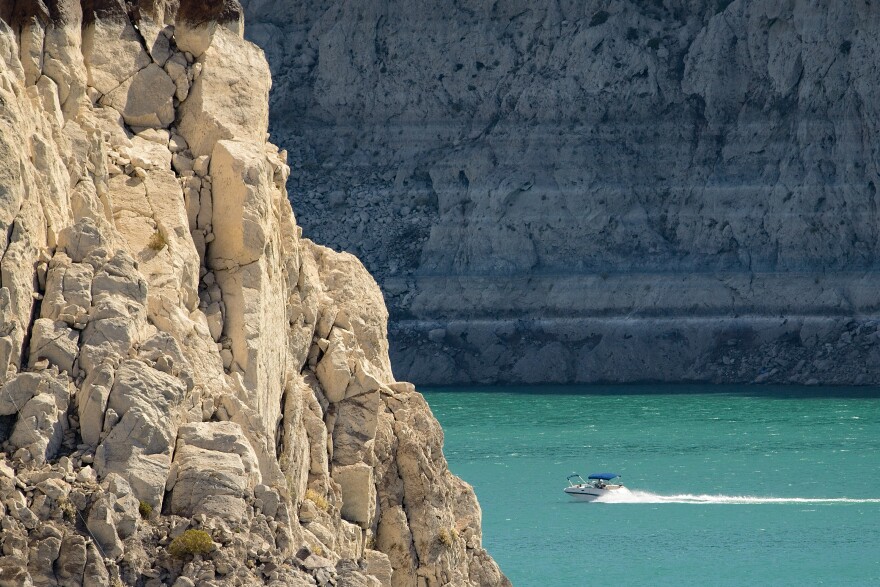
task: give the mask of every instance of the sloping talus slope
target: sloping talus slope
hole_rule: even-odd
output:
[[[393,380],[387,351],[385,307],[378,287],[357,259],[316,245],[300,236],[285,188],[290,171],[286,153],[267,142],[269,69],[259,48],[242,39],[241,7],[232,1],[3,1],[0,5],[0,532],[0,586],[314,585],[365,586],[503,585],[508,583],[481,546],[480,510],[471,488],[448,471],[441,449],[442,431],[414,386]]]
[[[421,382],[704,380],[863,383],[880,382],[877,344],[878,280],[878,63],[874,41],[880,34],[880,5],[876,2],[818,3],[800,0],[439,1],[248,0],[249,36],[265,49],[276,79],[271,102],[272,134],[301,165],[290,191],[306,233],[336,248],[357,252],[382,286],[391,311],[391,344],[396,374]]]

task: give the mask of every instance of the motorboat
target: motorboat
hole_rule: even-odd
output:
[[[578,473],[573,473],[566,478],[570,486],[564,488],[564,492],[577,499],[583,501],[593,501],[601,497],[618,492],[627,491],[623,484],[611,482],[620,478],[620,475],[613,473],[594,473],[589,475],[585,481]]]

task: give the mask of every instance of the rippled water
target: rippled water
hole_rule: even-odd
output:
[[[452,470],[474,486],[483,509],[484,544],[516,586],[584,584],[596,579],[620,585],[880,585],[880,391],[874,389],[663,387],[592,387],[429,390],[425,395],[446,432],[445,452]],[[566,476],[575,471],[584,474],[597,471],[619,472],[630,493],[605,503],[575,502],[562,493]]]

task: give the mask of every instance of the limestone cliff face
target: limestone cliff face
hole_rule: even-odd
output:
[[[357,252],[379,280],[391,308],[392,354],[397,374],[425,382],[698,380],[863,383],[880,381],[880,357],[876,347],[878,298],[878,67],[873,40],[880,32],[878,3],[843,3],[833,8],[799,0],[744,1],[660,0],[457,2],[248,0],[249,36],[265,49],[277,81],[272,94],[272,133],[300,164],[291,192],[306,233],[332,246]]]
[[[284,188],[290,173],[285,152],[267,142],[269,69],[260,49],[243,39],[242,9],[235,1],[45,1],[0,3],[0,523],[0,585],[395,585],[500,585],[508,583],[481,546],[480,510],[471,488],[449,473],[441,450],[442,432],[413,385],[394,381],[388,357],[385,305],[377,285],[354,256],[334,252],[302,238]],[[211,537],[204,549],[179,547],[188,530],[204,530]]]

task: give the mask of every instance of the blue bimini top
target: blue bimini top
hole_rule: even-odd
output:
[[[613,473],[597,473],[588,475],[588,479],[593,480],[604,480],[608,481],[620,477],[620,475]]]

